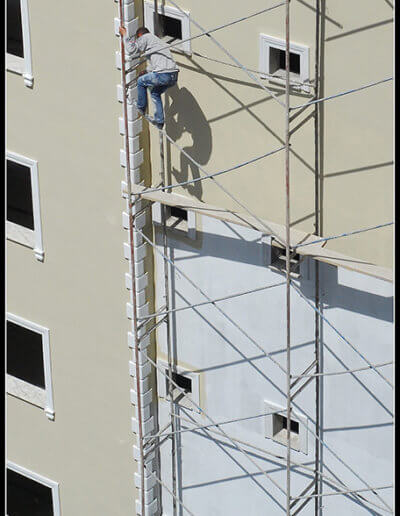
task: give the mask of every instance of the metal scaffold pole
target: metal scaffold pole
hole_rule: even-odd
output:
[[[168,256],[168,249],[167,228],[166,223],[168,214],[166,205],[162,205],[162,222],[163,250],[164,256],[163,260],[164,266],[164,285],[165,307],[166,315],[165,319],[166,327],[166,333],[168,364],[168,374],[169,378],[173,378],[174,365],[173,352],[171,344],[170,321],[171,314],[170,309],[169,271],[169,264],[166,259]],[[173,515],[176,516],[177,512],[176,465],[176,428],[175,407],[172,382],[168,381],[168,396],[170,404],[171,428],[172,428],[171,439],[171,458],[172,480]],[[159,134],[160,144],[160,161],[161,185],[165,187],[165,165],[164,142],[163,134],[160,130]]]
[[[314,487],[315,503],[314,510],[315,516],[318,516],[321,504],[321,499],[320,495],[322,484],[319,474],[320,468],[320,428],[321,424],[320,417],[320,405],[321,401],[320,396],[321,380],[319,375],[321,371],[320,366],[320,321],[319,312],[315,311],[315,316],[315,373],[315,424],[316,436],[314,445],[315,447],[315,459]],[[315,222],[315,234],[319,236],[320,232],[319,180],[319,173],[320,169],[319,164],[319,104],[316,103],[314,109],[314,135],[315,167],[314,176],[315,194],[314,198]],[[314,95],[317,100],[320,92],[319,88],[320,72],[319,66],[320,56],[320,0],[316,0],[316,27],[315,50],[315,86]],[[320,309],[320,294],[319,261],[315,259],[315,305]]]
[[[164,305],[138,319],[136,302],[135,257],[133,226],[135,213],[133,206],[137,196],[132,194],[127,108],[127,89],[126,74],[124,41],[121,37],[122,77],[124,96],[125,140],[130,238],[133,322],[136,364],[138,435],[141,475],[141,516],[145,512],[144,481],[144,453],[171,439],[171,459],[172,483],[167,486],[155,473],[150,474],[172,497],[173,516],[181,514],[183,509],[192,514],[183,504],[181,491],[181,436],[201,432],[211,432],[224,438],[270,481],[286,500],[286,506],[280,505],[286,512],[286,516],[296,516],[314,498],[314,515],[322,515],[322,496],[347,495],[353,499],[374,505],[380,509],[390,511],[390,506],[374,491],[391,486],[372,487],[365,481],[324,442],[322,431],[322,383],[325,375],[336,375],[368,370],[373,370],[391,387],[390,381],[377,369],[391,363],[373,364],[323,315],[320,289],[321,275],[319,260],[314,258],[315,281],[314,286],[314,306],[293,280],[292,259],[298,248],[367,231],[394,224],[390,222],[323,238],[322,186],[323,166],[323,107],[325,101],[360,91],[391,80],[388,78],[324,98],[323,72],[323,54],[325,0],[315,0],[315,72],[313,98],[307,103],[290,107],[291,88],[297,84],[290,70],[290,0],[285,0],[270,7],[207,31],[190,16],[188,20],[202,32],[170,46],[205,36],[232,60],[235,66],[242,69],[258,86],[284,108],[284,137],[280,138],[280,147],[231,167],[208,174],[202,166],[163,129],[159,129],[160,163],[160,184],[143,191],[146,195],[160,191],[162,220],[162,251],[137,228],[138,233],[162,258],[164,269]],[[247,448],[258,449],[251,444],[229,435],[221,427],[225,425],[278,413],[265,413],[239,418],[228,419],[218,423],[178,385],[176,374],[177,353],[172,328],[173,314],[186,310],[192,310],[204,305],[212,305],[216,311],[254,345],[280,369],[286,378],[286,406],[280,413],[286,417],[286,455],[278,456],[259,448],[265,455],[278,457],[286,471],[286,489],[280,486],[269,473],[256,462]],[[167,224],[169,204],[179,206],[179,201],[165,200],[165,195],[172,193],[173,189],[206,180],[210,179],[248,214],[280,242],[286,250],[284,282],[259,287],[217,298],[211,298],[174,263],[174,249],[168,239]],[[280,6],[285,6],[285,74],[281,81],[285,84],[285,103],[213,37],[211,33]],[[285,149],[285,232],[278,235],[227,188],[218,182],[215,177],[238,169]],[[221,301],[281,285],[286,284],[286,369],[233,318],[217,304]],[[151,320],[155,320],[149,334],[165,321],[168,372],[149,357],[150,364],[166,378],[170,423],[144,443],[139,373],[139,349],[138,324],[144,326]],[[291,241],[290,222],[290,169],[291,135],[306,123],[314,116],[314,177],[315,241],[302,241],[295,246],[296,240]],[[302,373],[292,376],[291,359],[291,294],[292,288],[315,311],[314,318],[314,357]],[[292,459],[293,436],[292,407],[299,409],[296,396],[315,379],[315,432],[308,430],[314,439],[314,463],[301,464]],[[367,367],[324,372],[322,357],[322,330],[325,323],[367,363]],[[169,142],[184,156],[197,167],[203,176],[171,184],[166,179],[165,142]],[[362,482],[366,489],[352,489],[337,478],[333,480],[326,476],[322,457],[323,446],[332,453],[334,457]],[[207,300],[174,308],[174,274],[175,270]],[[199,411],[209,424],[186,418],[179,414],[180,407],[177,392]],[[296,466],[308,470],[309,482],[298,496],[292,496],[298,481],[290,476],[297,473]],[[160,36],[162,26],[158,0],[154,0],[154,32]],[[310,106],[309,115],[290,132],[290,123]],[[358,493],[365,491],[373,493],[387,508],[380,507]],[[119,0],[122,27],[124,27],[123,0]],[[323,486],[332,484],[336,492],[323,492]],[[170,2],[184,16],[189,17],[174,1]],[[191,425],[182,428],[184,420]],[[284,388],[280,385],[279,390],[284,395]],[[303,412],[311,421],[312,416]],[[150,123],[152,118],[145,116]]]
[[[285,199],[286,215],[285,219],[286,225],[286,383],[287,405],[287,425],[286,429],[287,439],[287,454],[286,473],[287,477],[286,484],[286,515],[290,516],[291,494],[290,476],[291,472],[291,365],[290,346],[291,342],[290,329],[290,229],[290,148],[289,140],[290,136],[289,128],[290,116],[290,49],[290,0],[286,0],[285,10],[286,42],[285,64],[286,70],[285,101]]]
[[[133,230],[135,217],[133,212],[132,187],[130,160],[130,153],[129,130],[127,101],[128,93],[126,86],[126,61],[124,37],[121,35],[120,39],[121,49],[121,68],[123,99],[124,125],[125,135],[124,133],[126,160],[126,169],[128,198],[127,198],[129,222],[130,265],[131,283],[132,322],[133,326],[135,365],[137,404],[138,434],[139,454],[140,460],[141,516],[145,516],[146,511],[145,504],[145,485],[144,480],[145,474],[143,432],[142,417],[142,404],[141,395],[139,345],[138,327],[136,285],[134,234]],[[123,0],[119,0],[120,29],[125,29],[125,20]]]

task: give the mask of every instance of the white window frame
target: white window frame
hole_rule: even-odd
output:
[[[274,414],[271,412],[279,412],[282,416],[286,417],[286,407],[280,406],[264,399],[265,413],[269,415],[265,415],[265,437],[270,439],[274,442],[282,445],[287,446],[287,440],[276,439],[273,433],[273,420]],[[299,452],[308,455],[308,418],[300,414],[296,411],[292,410],[293,420],[299,421],[298,447],[294,448],[292,444],[292,450],[295,452]]]
[[[270,48],[276,48],[285,52],[286,50],[286,44],[285,40],[276,38],[262,33],[259,34],[259,69],[261,78],[270,80],[270,82],[274,83],[284,84],[285,78],[285,73],[280,72],[270,73]],[[309,47],[296,43],[290,42],[290,52],[295,53],[300,55],[300,74],[290,73],[290,83],[292,87],[307,93],[310,92],[310,88],[307,84],[299,85],[298,82],[305,83],[309,82],[310,78],[309,61]]]
[[[38,163],[37,161],[15,153],[13,152],[7,151],[6,156],[7,159],[23,165],[30,169],[31,177],[32,199],[34,226],[34,230],[29,229],[14,223],[7,220],[6,229],[7,227],[7,239],[24,245],[33,249],[36,257],[40,261],[44,261],[44,255],[41,218],[39,190],[38,167]]]
[[[6,56],[6,64],[7,70],[14,72],[23,76],[25,85],[29,87],[33,86],[32,54],[31,49],[31,42],[29,16],[28,0],[20,0],[21,10],[21,16],[22,34],[23,42],[24,58],[7,53]]]
[[[190,24],[190,13],[186,11],[181,11],[173,7],[163,5],[159,5],[159,13],[181,21],[182,33],[182,39],[184,40],[191,37]],[[144,23],[150,32],[154,33],[154,4],[146,1],[144,3]],[[175,51],[179,50],[187,54],[191,55],[191,40],[182,43],[171,48],[171,51]]]
[[[61,516],[60,502],[59,489],[59,483],[47,478],[42,475],[32,471],[15,463],[11,461],[7,460],[7,468],[11,470],[35,481],[50,488],[51,488],[52,494],[53,510],[54,516]]]
[[[186,368],[180,366],[176,366],[176,372],[189,378],[192,383],[192,393],[187,393],[187,397],[191,398],[197,405],[201,406],[200,401],[200,373],[196,373]],[[168,394],[166,386],[167,378],[157,367],[157,383],[158,397],[165,401],[168,401]],[[197,407],[184,397],[179,403],[189,410],[200,413]],[[157,362],[162,369],[167,373],[168,367],[168,362],[160,359]]]
[[[40,388],[12,375],[7,374],[7,393],[44,409],[44,411],[48,419],[53,421],[55,416],[53,395],[51,366],[50,345],[50,332],[48,328],[39,325],[14,314],[7,312],[7,320],[35,332],[40,334],[42,337],[43,361],[45,384],[45,389]]]

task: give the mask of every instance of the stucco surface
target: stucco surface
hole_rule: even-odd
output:
[[[116,86],[120,78],[115,66],[116,41],[112,19],[118,14],[114,2],[29,2],[34,82],[33,90],[26,87],[21,76],[7,72],[7,148],[38,161],[40,198],[45,257],[43,263],[36,261],[32,250],[11,242],[7,243],[7,310],[49,328],[52,364],[55,422],[49,422],[42,410],[8,395],[8,459],[60,483],[61,514],[82,516],[110,514],[124,516],[134,511],[133,459],[132,454],[133,435],[130,430],[131,407],[129,397],[128,349],[126,336],[128,327],[125,315],[124,274],[127,269],[122,246],[127,234],[121,229],[121,212],[125,208],[120,193],[120,182],[123,176],[119,163],[120,136],[118,132],[118,120],[121,110],[116,98]]]
[[[229,59],[207,36],[192,41],[192,57],[175,54],[181,69],[177,86],[166,94],[167,113],[166,130],[178,143],[210,173],[226,168],[280,147],[284,139],[284,109],[262,90],[242,70],[199,57],[196,53],[233,64]],[[321,118],[322,230],[326,236],[371,226],[393,220],[393,90],[390,82],[351,95],[326,102],[322,109]],[[341,1],[327,5],[322,24],[322,96],[327,96],[393,76],[392,10],[389,3],[367,0],[361,4]],[[285,221],[284,184],[284,154],[282,152],[216,179],[258,215],[277,222]],[[312,117],[291,137],[291,223],[293,227],[314,232],[314,123]],[[258,69],[260,32],[283,40],[285,34],[284,11],[282,7],[212,34],[242,63],[254,71]],[[337,251],[387,267],[392,265],[392,227],[331,242],[327,245]],[[197,2],[186,0],[178,4],[204,27],[211,28],[264,8],[264,2]],[[314,79],[315,15],[309,2],[296,1],[291,3],[291,40],[310,47],[310,77]],[[238,209],[237,205],[211,181],[207,180],[178,190],[215,205]],[[169,176],[173,183],[200,176],[201,172],[175,149],[168,145],[167,160]],[[154,131],[151,139],[153,164],[159,163],[158,135]],[[310,95],[294,94],[290,96],[290,106],[300,105],[310,99]],[[284,101],[284,88],[264,82],[280,99]],[[311,108],[291,124],[292,129],[309,114]],[[192,36],[200,31],[192,25]],[[153,184],[158,181],[156,166]]]

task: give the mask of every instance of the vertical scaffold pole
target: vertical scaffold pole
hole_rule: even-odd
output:
[[[315,498],[315,505],[314,510],[315,516],[319,514],[321,502],[321,480],[318,472],[320,471],[320,428],[321,424],[320,417],[320,378],[319,373],[321,372],[320,363],[320,318],[319,314],[320,306],[320,294],[319,261],[315,259],[315,305],[317,309],[315,312],[315,360],[316,364],[315,371],[316,375],[315,382],[316,411],[315,416],[315,469],[314,476],[315,486],[314,490]],[[320,157],[319,152],[319,103],[316,103],[314,110],[314,135],[315,159],[315,234],[320,236],[319,176],[319,161]],[[316,0],[316,28],[315,51],[315,98],[318,99],[320,94],[319,88],[320,74],[320,0]]]
[[[286,0],[285,6],[286,44],[285,62],[286,74],[285,97],[285,169],[286,227],[286,338],[286,343],[287,347],[286,354],[286,377],[287,399],[287,458],[286,471],[287,475],[286,490],[286,515],[290,516],[290,510],[291,496],[290,485],[291,443],[291,396],[290,385],[291,381],[290,342],[290,245],[290,181],[289,160],[290,156],[289,139],[289,117],[290,113],[289,109],[290,95],[289,95],[290,81],[290,0]]]
[[[129,130],[127,106],[127,98],[128,94],[126,86],[126,61],[124,37],[121,35],[120,39],[121,47],[121,67],[124,117],[126,165],[127,177],[128,209],[129,222],[130,250],[131,295],[134,344],[135,359],[136,387],[137,398],[138,438],[140,462],[141,486],[141,516],[145,516],[145,489],[144,478],[145,474],[142,417],[141,389],[140,380],[139,355],[139,346],[136,295],[135,251],[134,246],[134,235],[133,230],[134,222],[130,160]],[[123,0],[119,0],[120,28],[125,29]]]
[[[168,256],[168,245],[166,224],[167,216],[167,206],[162,204],[163,249],[164,261],[164,286],[165,308],[167,315],[165,320],[166,324],[167,353],[168,359],[168,377],[172,379],[173,369],[173,363],[170,328],[170,316],[169,312],[170,306],[169,275],[169,265],[167,260]],[[172,491],[173,515],[177,516],[176,471],[176,428],[175,407],[173,393],[174,388],[172,382],[168,381],[168,395],[170,404],[171,426],[171,458],[172,480]],[[163,133],[159,131],[160,145],[160,164],[161,186],[165,187],[165,166],[164,143]]]

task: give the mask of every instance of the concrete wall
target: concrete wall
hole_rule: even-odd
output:
[[[124,516],[134,512],[134,497],[131,420],[132,411],[130,407],[127,332],[124,274],[127,270],[122,247],[126,235],[121,226],[121,213],[124,208],[120,192],[120,181],[123,177],[119,162],[120,136],[118,132],[118,118],[122,112],[116,98],[116,85],[120,80],[115,65],[116,40],[113,20],[117,13],[115,2],[29,2],[34,82],[33,90],[25,87],[22,77],[7,71],[8,149],[38,161],[40,197],[45,256],[43,264],[37,261],[32,250],[11,242],[7,243],[8,311],[50,328],[55,420],[50,423],[42,410],[8,395],[8,459],[60,483],[61,514],[78,516],[109,514]]]
[[[265,400],[286,408],[286,375],[279,367],[286,368],[286,307],[285,284],[217,303],[223,314],[211,305],[176,312],[172,317],[172,341],[178,367],[198,373],[200,378],[200,407],[217,422],[267,413]],[[390,485],[392,476],[392,390],[373,370],[326,377],[322,380],[322,438],[331,449],[371,486]],[[282,514],[285,509],[285,495],[226,439],[203,430],[181,433],[178,442],[178,454],[181,467],[178,471],[179,493],[185,505],[195,514],[234,515]],[[256,231],[206,217],[198,216],[198,240],[193,242],[177,231],[168,231],[171,254],[177,266],[186,274],[212,299],[285,281],[284,275],[266,266],[270,249]],[[392,287],[390,283],[321,263],[321,291],[324,315],[371,364],[392,361]],[[293,375],[301,374],[314,359],[314,310],[291,288],[291,370]],[[367,366],[366,362],[328,326],[323,323],[321,363],[323,372],[334,372]],[[222,426],[229,435],[266,451],[285,457],[286,447],[265,437],[265,416]],[[308,427],[307,454],[293,450],[292,459],[313,467],[315,419],[315,383],[311,382],[293,401],[294,414],[305,415]],[[171,270],[172,300],[171,309],[205,301],[204,297],[178,273]],[[322,454],[323,472],[332,478],[339,478],[354,490],[366,486],[324,447]],[[323,500],[323,514],[363,514],[369,509],[347,496],[330,496]],[[285,462],[253,450],[251,457],[284,491],[286,482]],[[302,277],[294,282],[312,305],[314,297],[314,263],[305,261],[301,266]],[[298,496],[312,478],[307,471],[297,469],[292,472],[292,496]],[[171,488],[170,444],[166,441],[161,448],[162,479]],[[206,416],[197,412],[192,405],[193,411],[181,406],[177,413],[199,426],[211,423]],[[163,264],[159,255],[156,261],[157,307],[163,304]],[[159,399],[159,423],[162,428],[169,420],[169,402]],[[159,361],[166,358],[166,337],[164,329],[158,332]],[[164,514],[172,514],[170,494],[163,490]],[[391,505],[391,490],[378,492]],[[390,380],[392,366],[379,369]],[[309,502],[305,514],[314,514],[314,504]],[[156,241],[161,245],[161,231],[156,231]],[[184,429],[193,426],[183,422],[177,427]],[[365,493],[368,499],[379,502],[372,494]],[[258,346],[262,347],[278,365],[265,355]],[[327,483],[323,492],[334,492]]]
[[[166,94],[166,131],[210,173],[220,170],[280,147],[284,139],[284,109],[262,90],[242,71],[195,55],[189,57],[174,53],[180,68],[178,86]],[[386,83],[373,88],[325,103],[321,113],[321,153],[323,234],[336,234],[393,220],[392,199],[392,140],[392,83]],[[332,5],[328,3],[322,21],[322,96],[327,96],[391,76],[393,67],[392,10],[390,3],[367,0],[361,3],[336,2]],[[276,222],[284,222],[284,153],[279,153],[217,179],[258,215]],[[314,232],[314,123],[311,119],[291,137],[291,219],[293,227]],[[242,63],[252,69],[258,70],[260,32],[284,39],[284,6],[215,33],[215,37]],[[345,254],[390,267],[392,262],[392,228],[384,229],[332,242],[328,246]],[[211,28],[265,8],[265,2],[199,2],[184,0],[178,4],[205,28]],[[315,15],[311,2],[296,1],[291,3],[291,40],[310,47],[310,72],[314,79]],[[180,189],[185,193],[215,205],[239,209],[212,181],[205,181]],[[201,172],[176,150],[168,146],[168,169],[171,182],[179,182],[200,176]],[[232,62],[209,38],[203,37],[192,41],[192,51],[219,60]],[[153,184],[157,183],[159,155],[157,133],[152,134]],[[291,94],[290,106],[305,103],[311,95]],[[284,88],[264,82],[280,99],[284,101]],[[308,115],[308,111],[293,122],[292,129]],[[192,36],[199,30],[192,25]]]

